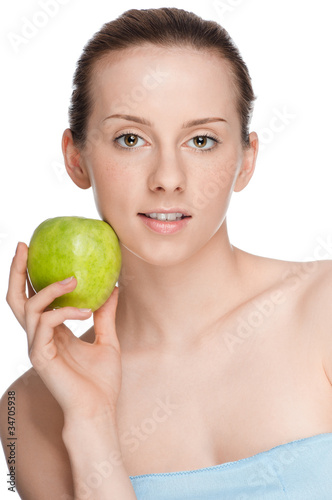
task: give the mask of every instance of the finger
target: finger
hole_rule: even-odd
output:
[[[73,307],[66,307],[45,312],[44,312],[41,317],[35,333],[33,341],[29,350],[30,359],[37,370],[42,368],[41,364],[44,364],[54,358],[57,353],[57,347],[54,339],[56,332],[56,327],[63,324],[64,321],[69,320],[85,320],[89,318],[92,313],[90,309],[80,309]],[[66,334],[60,334],[62,344],[66,341],[65,337],[69,340],[76,340],[76,338],[69,329]]]
[[[27,301],[26,290],[26,274],[27,266],[28,248],[26,244],[22,242],[19,242],[16,251],[16,253],[12,261],[10,270],[8,290],[6,299],[15,316],[23,328],[25,328],[25,313],[24,306]]]
[[[115,287],[112,293],[105,303],[98,309],[93,313],[94,320],[95,340],[95,344],[112,345],[118,350],[120,349],[119,343],[116,332],[115,323],[116,310],[118,301],[118,296],[119,292],[118,287]]]
[[[42,315],[47,307],[52,303],[54,299],[74,290],[77,285],[77,281],[73,276],[61,282],[56,282],[48,286],[41,290],[27,301],[24,307],[25,313],[26,333],[27,331],[29,345],[32,344],[36,329],[39,323],[41,315]]]

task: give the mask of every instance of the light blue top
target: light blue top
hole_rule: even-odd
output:
[[[187,471],[139,475],[130,477],[138,500],[311,500],[332,500],[332,433],[325,433],[277,446],[267,451],[262,452],[250,457],[210,467]]]

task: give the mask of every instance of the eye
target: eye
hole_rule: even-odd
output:
[[[135,134],[127,133],[128,134],[123,134],[114,139],[114,142],[118,143],[120,146],[127,149],[130,148],[134,149],[138,146],[142,146],[145,142],[141,137]],[[139,140],[143,142],[143,144],[139,144]]]
[[[189,144],[191,143],[189,142],[193,142],[195,149],[205,150],[210,150],[214,148],[216,143],[220,143],[220,142],[217,138],[213,137],[210,136],[206,134],[207,135],[202,135],[196,136],[186,143]]]

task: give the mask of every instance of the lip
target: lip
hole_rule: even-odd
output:
[[[142,211],[140,214],[162,213],[183,213],[181,214],[188,216],[192,216],[184,209],[179,207],[171,208],[164,208],[160,207],[162,208],[157,208],[145,211]]]
[[[139,212],[138,216],[148,228],[154,232],[165,235],[169,234],[173,234],[178,232],[182,230],[189,222],[191,220],[191,216],[185,218],[178,221],[161,221],[147,217],[147,216]],[[174,210],[166,212],[164,209],[163,212],[166,213],[170,213]],[[179,212],[181,210],[176,210]],[[150,212],[145,212],[148,213]]]

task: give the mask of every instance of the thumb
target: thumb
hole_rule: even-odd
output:
[[[115,324],[116,310],[117,307],[119,290],[116,285],[109,298],[107,300],[102,306],[93,313],[94,322],[95,338],[95,344],[111,345],[119,351],[119,344],[116,332]]]

